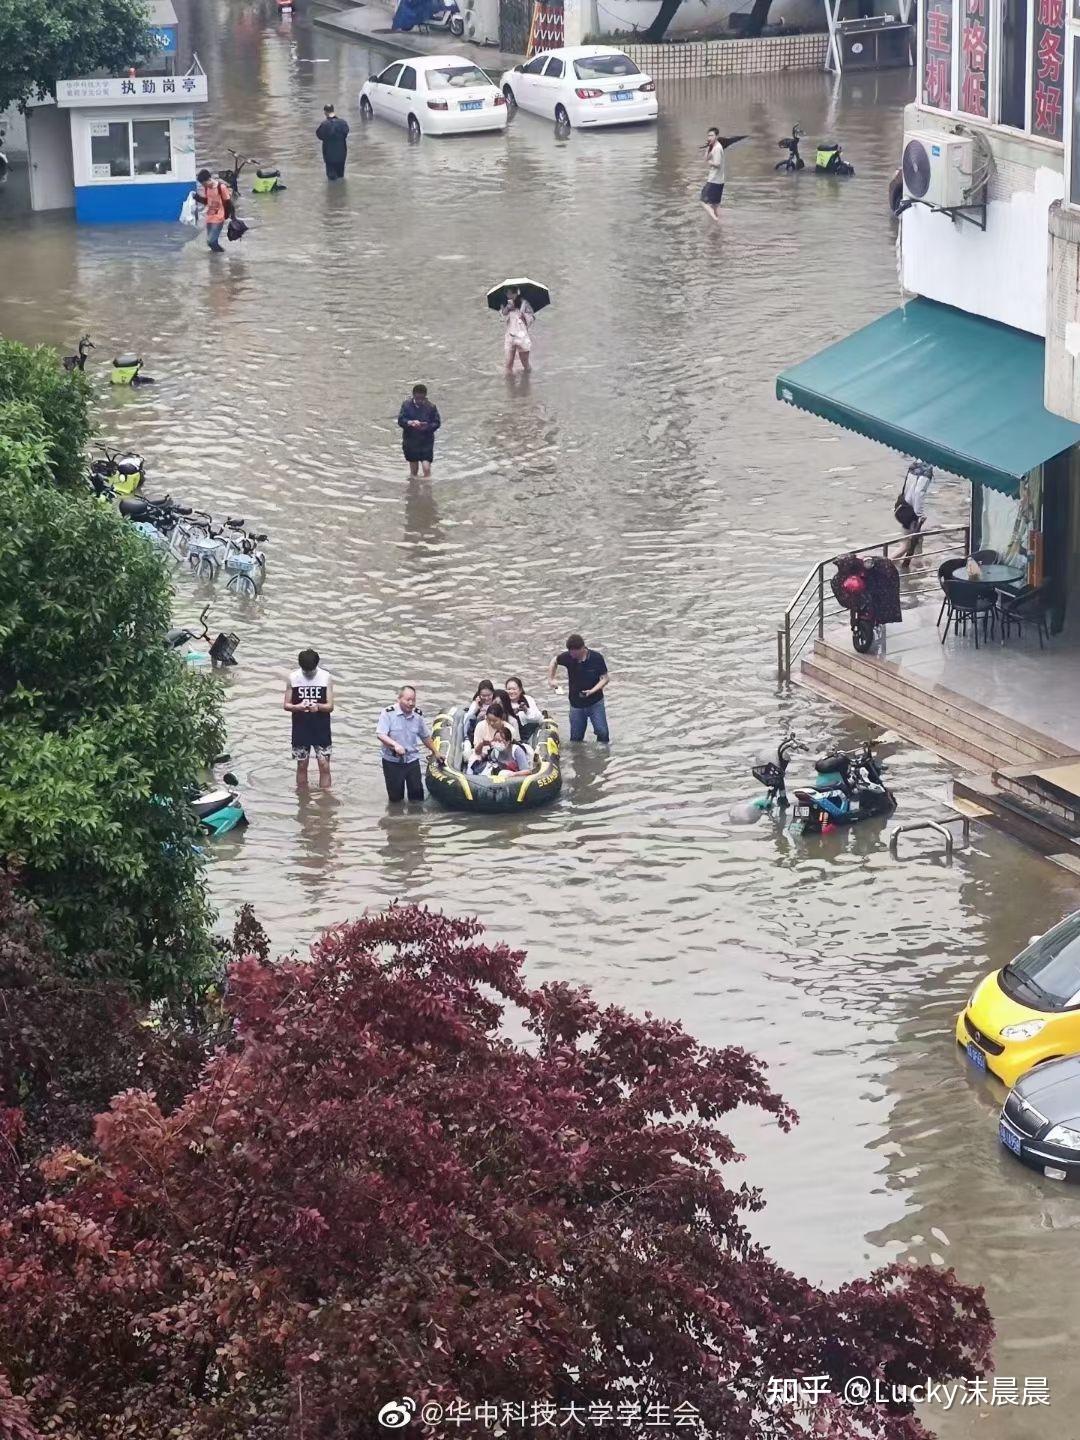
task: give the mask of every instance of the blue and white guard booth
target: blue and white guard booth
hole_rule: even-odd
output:
[[[176,220],[196,175],[194,121],[195,107],[208,102],[207,77],[197,62],[185,75],[145,73],[123,77],[93,77],[57,81],[56,106],[70,115],[70,137],[76,219],[83,223],[121,223]]]

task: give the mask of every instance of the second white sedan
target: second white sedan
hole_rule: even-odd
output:
[[[629,57],[613,46],[568,47],[543,53],[503,74],[501,82],[504,96],[511,105],[573,127],[596,127],[656,120],[658,111],[655,83]]]
[[[506,128],[508,110],[507,103],[498,86],[474,63],[461,56],[422,57],[395,62],[366,82],[360,91],[359,106],[363,118],[381,117],[407,128],[414,139],[424,134],[441,135]]]

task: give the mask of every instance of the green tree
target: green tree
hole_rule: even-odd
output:
[[[53,95],[57,80],[88,75],[100,69],[116,74],[146,58],[152,45],[147,31],[149,12],[143,0],[0,0],[0,112],[12,103]]]
[[[42,909],[74,970],[106,965],[146,996],[180,996],[210,962],[209,912],[203,889],[203,862],[186,794],[222,741],[218,687],[163,648],[162,637],[170,622],[171,590],[160,560],[141,537],[75,479],[90,429],[82,377],[60,376],[42,363],[43,352],[0,343],[0,775],[0,857]]]

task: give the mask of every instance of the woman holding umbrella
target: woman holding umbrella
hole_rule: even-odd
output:
[[[523,278],[503,282],[488,292],[487,301],[489,308],[498,311],[503,318],[505,327],[504,342],[505,367],[507,375],[513,372],[515,359],[519,359],[524,373],[530,370],[531,337],[529,333],[537,311],[550,304],[550,294],[547,287]]]

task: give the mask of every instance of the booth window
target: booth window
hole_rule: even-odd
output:
[[[94,179],[121,178],[171,175],[173,171],[170,121],[158,119],[116,122],[91,121],[91,172]]]
[[[132,121],[134,173],[138,175],[167,175],[172,173],[170,122],[166,120]]]
[[[92,173],[95,178],[126,177],[131,175],[129,122],[114,123],[100,123],[93,128],[99,133],[91,133],[91,151]]]

